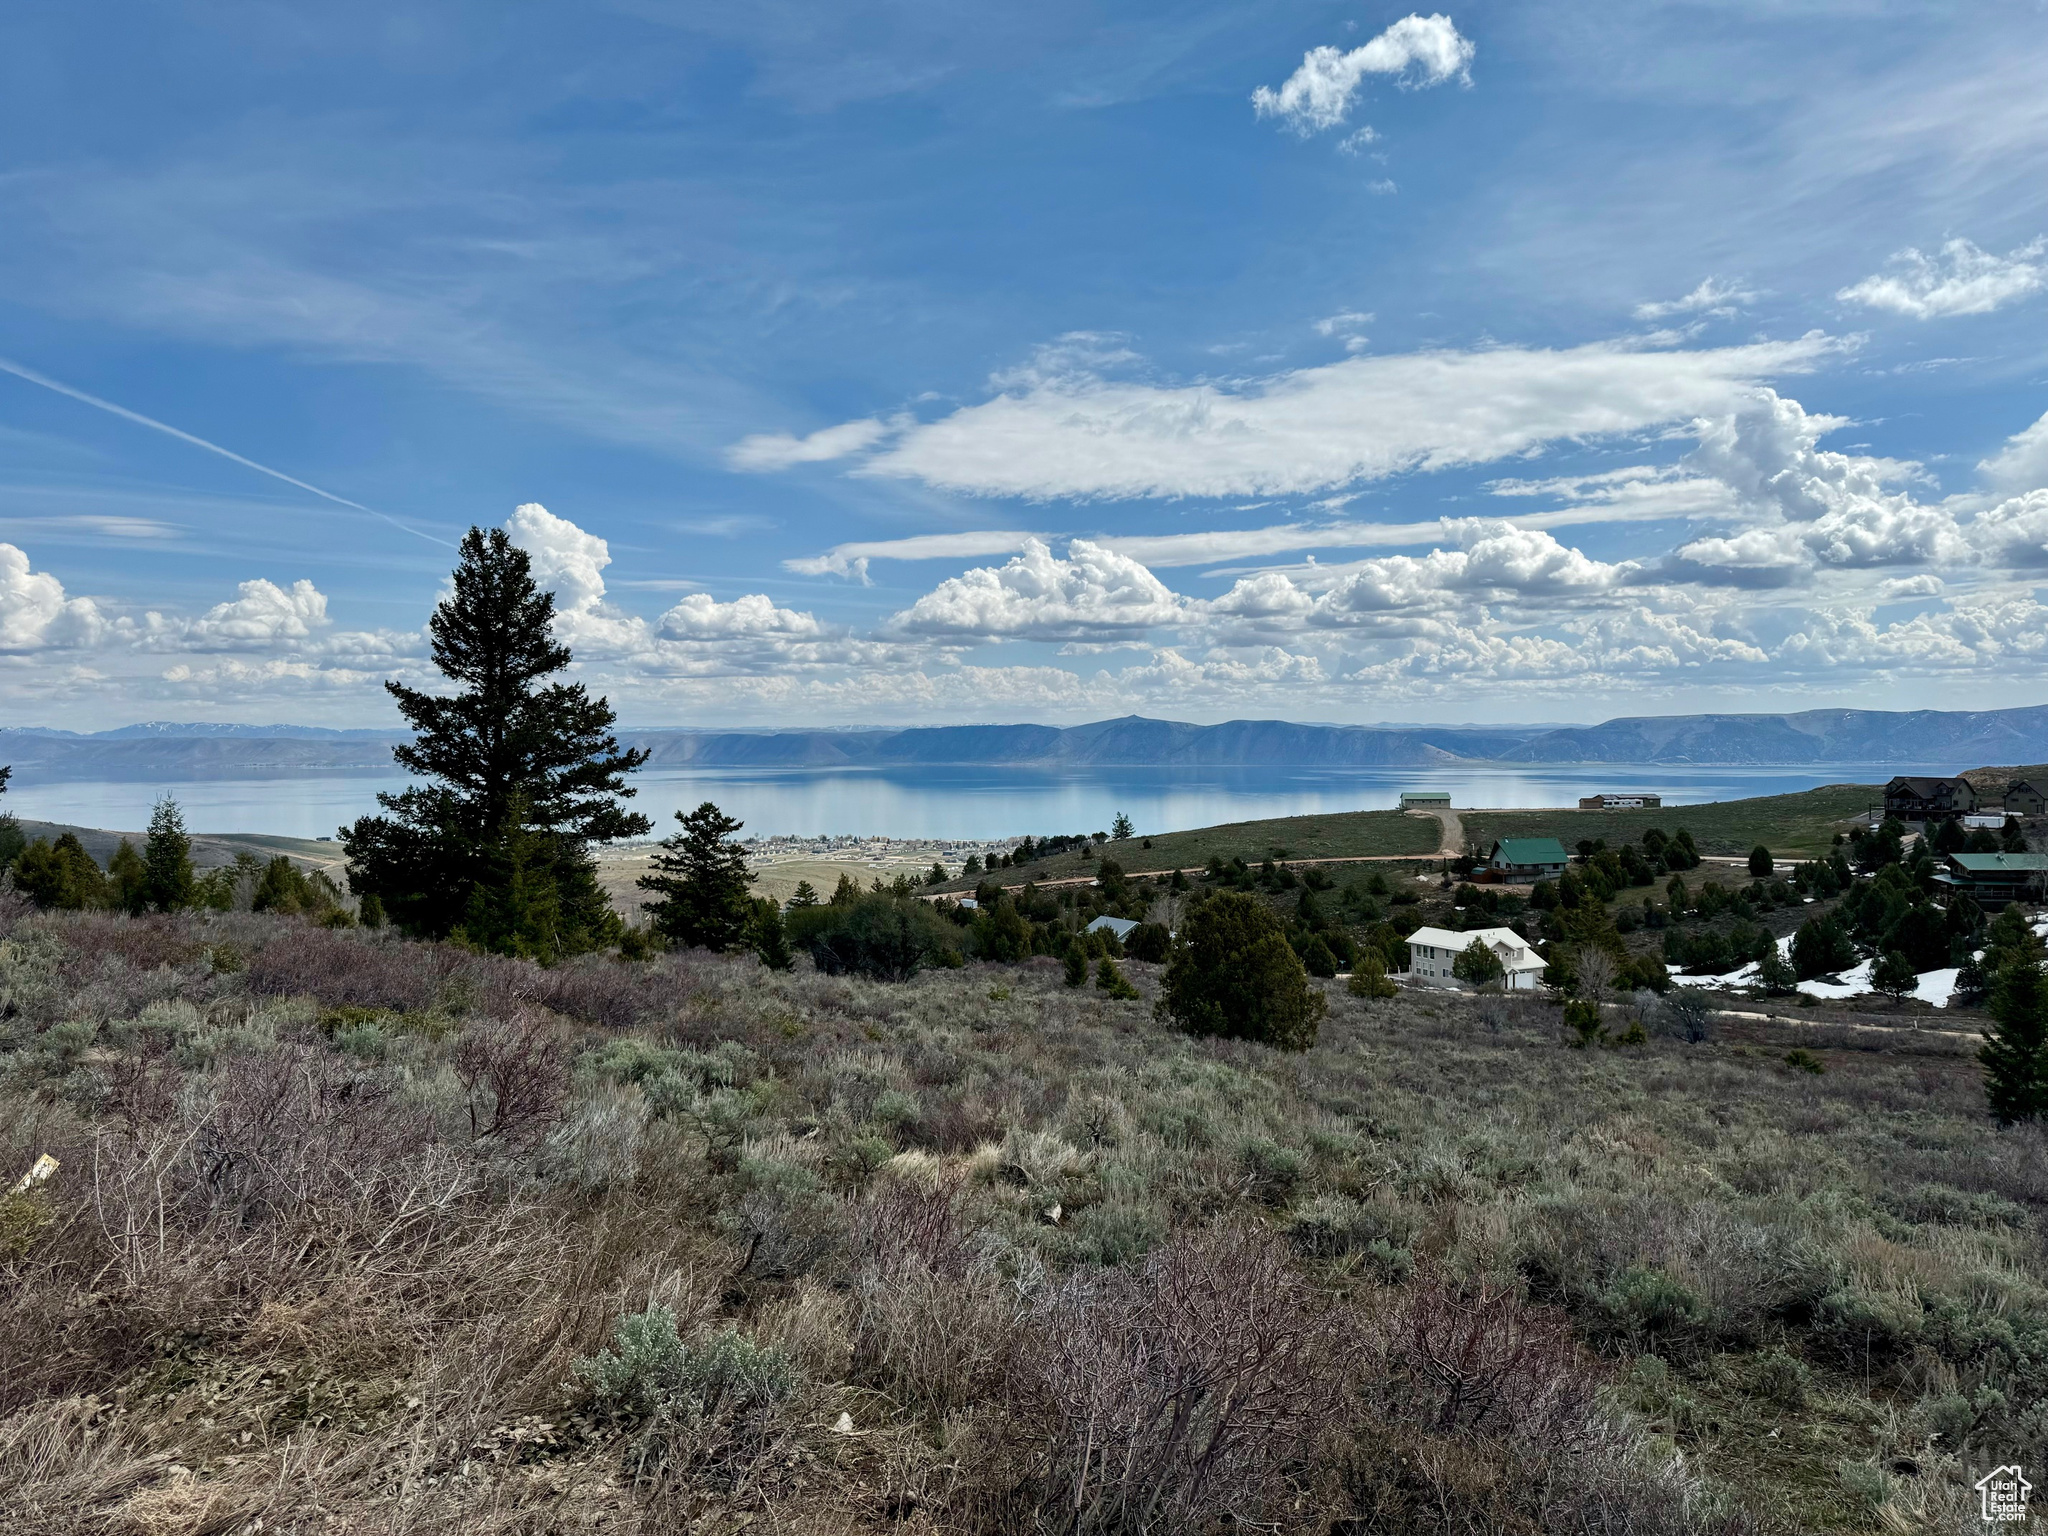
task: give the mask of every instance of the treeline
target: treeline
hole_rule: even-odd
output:
[[[54,838],[28,839],[12,816],[0,814],[0,875],[40,909],[55,911],[117,911],[136,915],[187,910],[253,910],[308,916],[335,926],[354,925],[356,918],[344,893],[324,873],[303,871],[282,855],[266,863],[245,852],[230,865],[196,871],[181,809],[169,796],[157,803],[141,850],[124,837],[103,868],[71,831]],[[9,771],[0,767],[0,792],[4,792]]]

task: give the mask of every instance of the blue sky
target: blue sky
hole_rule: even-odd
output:
[[[298,7],[223,3],[14,8],[0,23],[0,705],[10,722],[90,728],[149,718],[388,724],[381,679],[426,671],[421,631],[464,527],[507,523],[557,591],[581,671],[636,725],[1076,720],[1134,711],[1191,719],[1562,720],[1680,709],[2039,704],[2048,641],[2048,7],[2036,3],[1488,4],[1435,13],[1341,5],[793,3]]]

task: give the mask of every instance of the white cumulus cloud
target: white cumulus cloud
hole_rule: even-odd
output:
[[[1994,488],[2009,491],[2026,490],[2048,485],[2048,413],[2010,438],[2000,453],[1980,463],[1979,468]]]
[[[1071,540],[1064,558],[1057,557],[1045,542],[1032,538],[1021,553],[1002,567],[972,569],[943,583],[889,620],[889,629],[897,634],[950,641],[981,641],[1003,639],[1089,640],[1113,638],[1181,621],[1184,603],[1141,563],[1084,539]]]
[[[185,647],[202,650],[267,649],[307,642],[328,625],[327,599],[310,580],[300,579],[287,588],[261,578],[239,583],[237,599],[217,605],[185,626],[178,638]]]
[[[1890,272],[1873,275],[1839,291],[1836,298],[1922,320],[1952,316],[1987,313],[2048,287],[2048,240],[2038,239],[2002,257],[1986,252],[1966,238],[1949,239],[1933,257],[1911,247],[1892,257]]]
[[[0,652],[28,652],[89,647],[107,637],[111,623],[90,598],[69,598],[60,580],[50,573],[34,571],[25,552],[12,544],[0,542]]]
[[[706,594],[696,593],[685,597],[660,618],[658,631],[663,639],[689,642],[766,638],[813,639],[825,634],[824,626],[811,613],[776,607],[765,594],[750,594],[722,604]]]
[[[1258,117],[1273,117],[1303,136],[1335,127],[1343,122],[1363,81],[1367,75],[1401,76],[1416,87],[1436,86],[1454,79],[1468,80],[1475,47],[1445,15],[1408,15],[1360,47],[1345,52],[1329,45],[1308,50],[1300,66],[1279,88],[1259,87],[1251,97]]]

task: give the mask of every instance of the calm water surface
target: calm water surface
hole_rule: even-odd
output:
[[[975,838],[1106,830],[1119,810],[1129,815],[1141,834],[1272,817],[1394,807],[1403,789],[1448,790],[1459,807],[1560,806],[1600,790],[1652,790],[1674,805],[1788,792],[1839,782],[1881,783],[1896,773],[1949,773],[1955,765],[1840,764],[1795,768],[1473,764],[1444,769],[1297,769],[1111,768],[1047,771],[989,768],[670,771],[636,775],[637,806],[660,822],[709,798],[744,822],[749,835],[879,834],[907,838]],[[173,793],[193,830],[318,837],[375,808],[375,792],[404,786],[400,778],[312,777],[253,781],[220,780],[165,783],[16,783],[2,804],[19,817],[119,829],[142,828],[158,793]]]

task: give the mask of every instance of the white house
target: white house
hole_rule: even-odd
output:
[[[1445,986],[1455,985],[1453,970],[1456,957],[1476,941],[1484,943],[1501,960],[1505,973],[1503,985],[1506,990],[1533,990],[1547,965],[1527,940],[1510,928],[1500,927],[1469,930],[1460,934],[1434,927],[1421,927],[1409,935],[1410,968],[1402,974],[1424,985]]]

